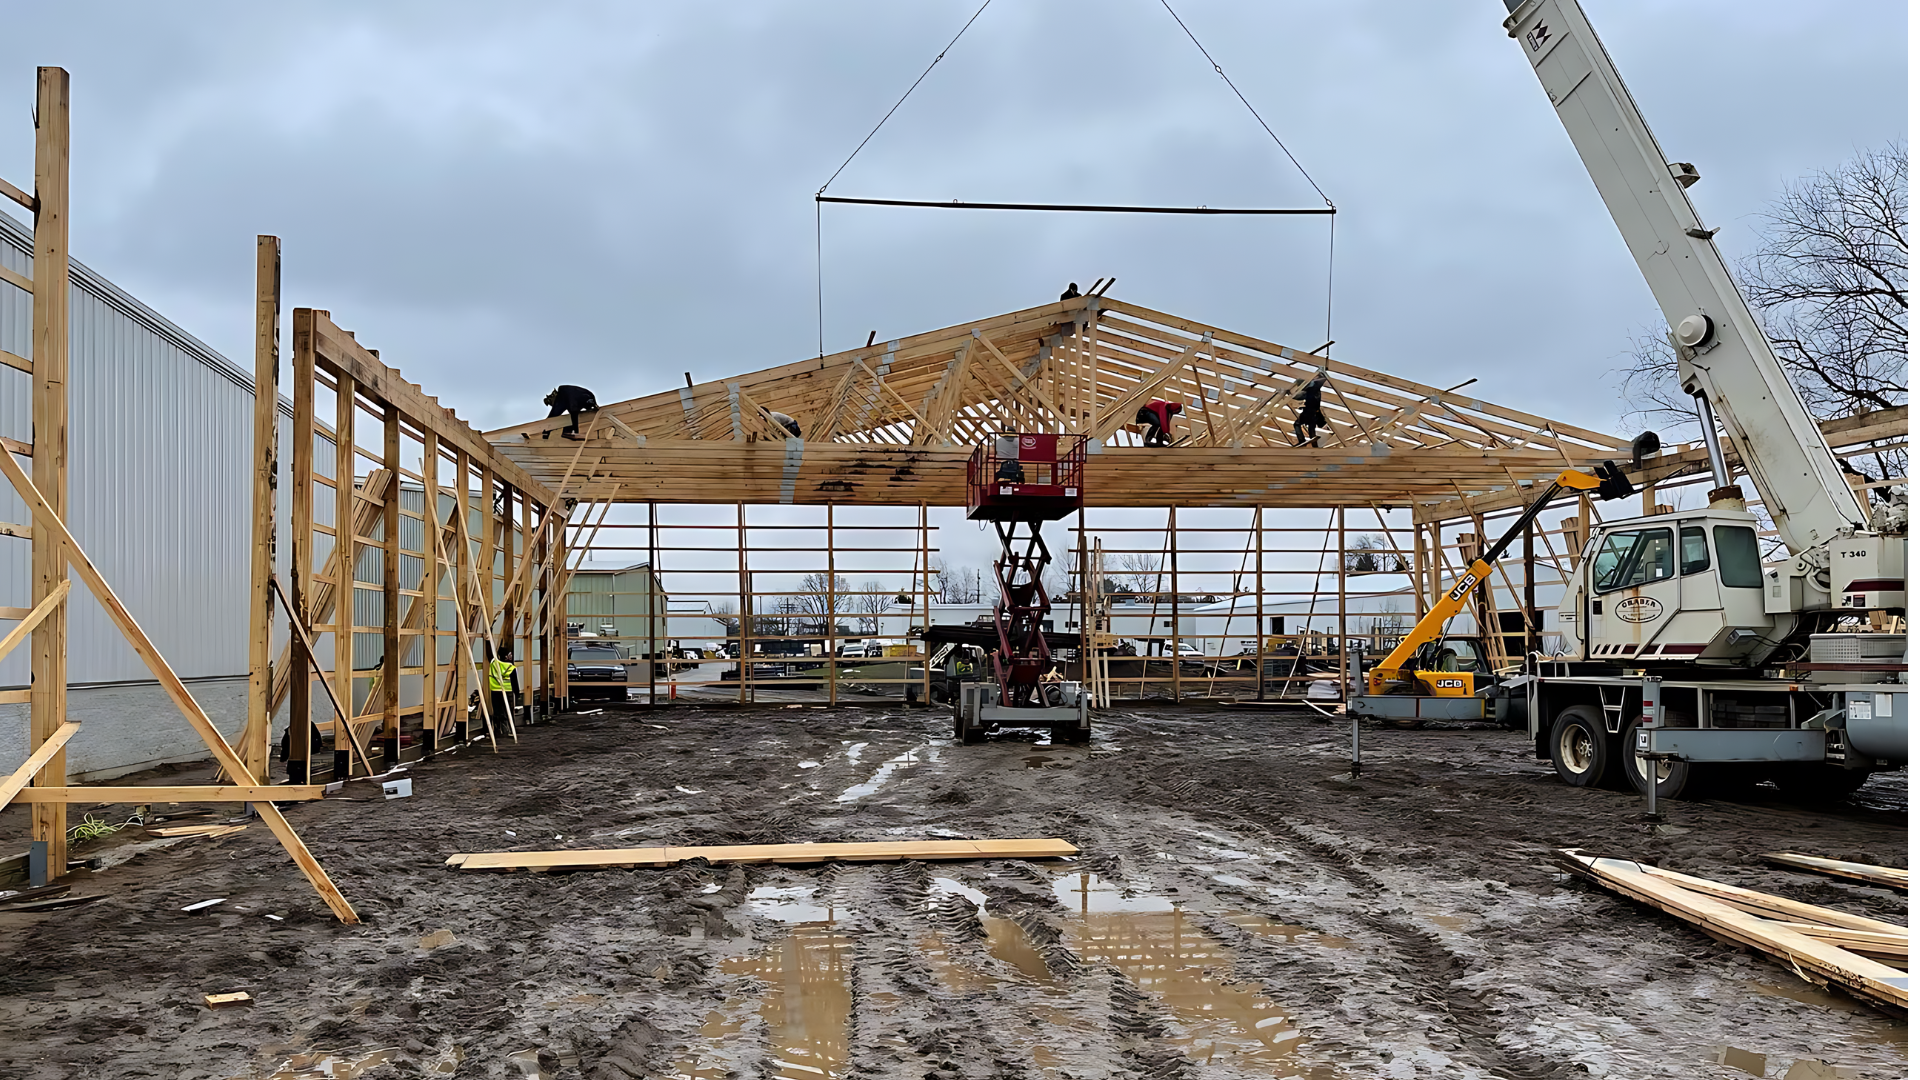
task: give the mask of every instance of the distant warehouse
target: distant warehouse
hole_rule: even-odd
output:
[[[127,606],[223,732],[233,735],[245,719],[247,675],[247,619],[253,376],[76,260],[72,262],[68,525]],[[69,601],[69,716],[83,725],[68,749],[70,775],[77,780],[105,778],[161,763],[206,757],[203,745],[87,590],[76,587]],[[29,374],[0,366],[0,436],[32,443]],[[0,349],[31,358],[31,294],[0,282]],[[0,536],[0,605],[27,607],[30,582],[28,541]],[[27,706],[0,704],[0,773],[26,759]],[[0,266],[31,276],[32,235],[29,227],[0,212]],[[0,689],[27,685],[29,649],[21,647],[0,663]],[[26,526],[31,516],[10,488],[0,492],[0,521]],[[284,450],[291,436],[291,410],[283,401],[279,437]],[[288,484],[282,480],[280,521],[289,520]],[[289,545],[284,535],[279,548],[282,574]],[[235,258],[251,259],[249,244]]]

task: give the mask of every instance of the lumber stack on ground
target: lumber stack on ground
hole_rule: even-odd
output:
[[[1908,972],[1863,954],[1869,953],[1905,965],[1907,928],[1625,860],[1588,855],[1575,849],[1562,849],[1558,860],[1574,873],[1696,925],[1717,938],[1753,948],[1778,959],[1803,978],[1817,985],[1836,987],[1875,1004],[1905,1010],[1908,1006]]]
[[[906,841],[633,848],[592,850],[465,853],[450,855],[445,865],[464,870],[571,870],[667,866],[699,858],[715,864],[849,862],[917,860],[953,860],[1050,858],[1077,855],[1078,848],[1062,839],[1034,839]]]
[[[1872,884],[1904,892],[1908,891],[1909,870],[1838,860],[1834,860],[1788,852],[1761,854],[1761,859],[1774,865]]]

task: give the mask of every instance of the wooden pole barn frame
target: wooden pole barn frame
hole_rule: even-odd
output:
[[[1345,671],[1338,636],[1361,638],[1372,655],[1386,652],[1543,483],[1564,468],[1630,462],[1629,440],[1535,415],[1105,297],[1086,296],[601,407],[598,438],[588,440],[584,483],[580,448],[547,437],[565,421],[544,420],[487,433],[490,442],[542,480],[574,479],[581,497],[648,504],[650,524],[676,503],[709,503],[915,507],[964,505],[965,462],[973,447],[1003,429],[1088,435],[1086,502],[1064,565],[1077,566],[1093,535],[1109,536],[1107,557],[1156,556],[1163,576],[1148,593],[1149,617],[1171,624],[1146,638],[1171,651],[1193,636],[1180,629],[1195,595],[1247,597],[1262,628],[1233,670],[1121,662],[1108,687],[1183,698],[1192,690],[1295,697],[1310,681],[1301,670],[1327,660]],[[1582,494],[1557,504],[1575,514],[1553,530],[1544,519],[1495,565],[1497,583],[1483,584],[1470,611],[1494,663],[1510,668],[1547,643],[1537,600],[1541,581],[1566,582],[1601,510]],[[1638,511],[1674,504],[1708,479],[1705,447],[1690,442],[1656,455],[1629,474],[1643,492]],[[1195,540],[1216,530],[1181,525],[1182,510],[1236,507],[1246,516],[1224,530],[1244,537],[1243,564],[1220,589],[1223,573],[1194,565]],[[1905,448],[1905,407],[1826,423],[1836,453],[1857,457]],[[1353,590],[1349,537],[1362,534],[1381,544],[1370,553],[1407,580],[1394,610]],[[1183,403],[1172,447],[1144,447],[1134,413],[1155,396]],[[1331,618],[1343,633],[1271,633],[1266,597],[1305,599],[1308,627]],[[1318,445],[1296,445],[1300,393],[1315,375],[1326,377]],[[1166,514],[1165,528],[1098,527],[1104,509],[1151,508]],[[744,612],[760,594],[747,543],[738,540],[736,591]],[[659,569],[662,531],[652,527],[640,548]],[[601,547],[596,529],[573,535],[583,558]],[[771,418],[775,410],[798,420],[805,438],[793,438]],[[1278,677],[1255,677],[1273,670],[1270,646],[1289,662]],[[1324,525],[1301,527],[1303,510],[1324,514]]]
[[[6,365],[32,378],[32,442],[5,440],[0,470],[34,516],[30,527],[9,526],[5,535],[27,538],[32,545],[32,609],[0,611],[20,623],[0,643],[0,655],[31,636],[32,689],[6,697],[29,704],[29,759],[0,785],[0,807],[12,800],[32,805],[32,841],[44,845],[48,876],[63,876],[67,868],[66,807],[71,802],[123,801],[248,802],[341,922],[357,922],[357,915],[292,829],[275,802],[318,799],[322,788],[310,785],[267,785],[265,776],[230,745],[117,596],[66,525],[70,255],[68,245],[68,157],[70,122],[70,78],[64,68],[40,67],[37,73],[35,181],[32,193],[0,181],[0,194],[26,206],[34,215],[33,277],[6,272],[4,281],[33,295],[32,357],[0,356]],[[64,604],[71,595],[70,570],[80,579],[205,744],[230,782],[223,785],[130,788],[73,786],[68,783],[64,746],[81,728],[67,717],[67,627]],[[31,477],[15,457],[31,458]]]
[[[519,717],[564,695],[564,664],[554,664],[564,629],[538,617],[563,566],[564,530],[572,506],[498,454],[470,427],[335,324],[327,310],[297,307],[292,314],[291,554],[288,587],[277,592],[294,630],[266,679],[267,693],[253,701],[241,741],[262,751],[270,720],[284,703],[289,715],[285,753],[290,782],[309,783],[323,770],[334,780],[377,773],[471,737],[470,719],[478,719],[487,739],[517,738]],[[486,687],[487,663],[511,646],[522,694],[513,713],[496,717]],[[258,656],[270,632],[274,596],[256,597],[252,639]],[[256,505],[255,536],[272,534],[271,502]],[[269,410],[275,399],[260,397],[255,408]],[[315,761],[330,746],[330,762]]]

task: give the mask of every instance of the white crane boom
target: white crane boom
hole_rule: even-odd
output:
[[[1521,45],[1671,327],[1683,387],[1700,402],[1706,438],[1716,457],[1716,484],[1727,484],[1711,419],[1717,414],[1789,551],[1798,556],[1866,524],[1866,517],[1806,406],[1787,377],[1774,352],[1683,189],[1699,177],[1690,165],[1669,164],[1577,0],[1506,0],[1508,33]]]

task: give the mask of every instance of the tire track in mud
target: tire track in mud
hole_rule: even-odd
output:
[[[1504,1024],[1479,995],[1458,985],[1469,974],[1466,964],[1430,931],[1395,916],[1392,911],[1373,907],[1347,913],[1403,961],[1395,975],[1419,980],[1418,988],[1394,998],[1403,1004],[1423,1006],[1444,1019],[1447,1030],[1464,1037],[1455,1053],[1472,1058],[1472,1064],[1506,1080],[1568,1080],[1586,1073],[1584,1069],[1500,1044]],[[1316,867],[1342,878],[1361,895],[1380,896],[1386,888],[1363,867],[1364,856],[1326,830],[1288,819],[1291,844],[1283,841],[1257,820],[1259,816],[1250,796],[1240,789],[1226,793],[1191,780],[1168,782],[1149,777],[1141,784],[1165,806],[1226,818],[1234,831],[1255,834],[1271,846],[1304,848],[1318,856]]]

